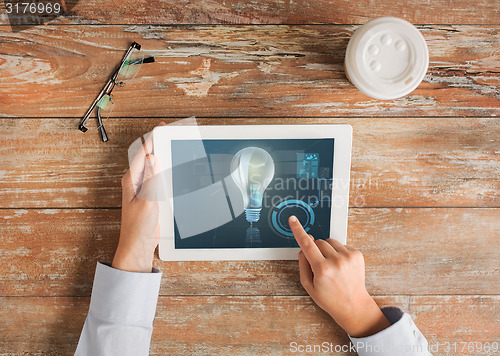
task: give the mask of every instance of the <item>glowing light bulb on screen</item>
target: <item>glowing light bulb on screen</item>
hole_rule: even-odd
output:
[[[242,193],[244,206],[245,210],[246,220],[251,223],[256,222],[260,219],[260,213],[262,206],[263,195],[265,190],[273,179],[275,171],[275,167],[274,162],[270,154],[266,151],[257,147],[247,147],[237,152],[231,163],[231,174],[232,178]]]

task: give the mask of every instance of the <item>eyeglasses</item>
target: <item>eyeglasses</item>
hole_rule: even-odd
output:
[[[130,46],[123,58],[119,66],[112,75],[95,100],[79,124],[78,129],[83,132],[85,132],[89,129],[85,126],[93,110],[97,107],[97,121],[98,127],[102,141],[104,142],[108,141],[108,137],[103,125],[103,121],[102,120],[109,117],[113,109],[115,102],[111,94],[116,85],[117,86],[121,87],[135,78],[143,63],[150,63],[155,61],[154,57],[150,57],[144,58],[144,55],[140,52],[141,46],[137,42],[133,42]]]

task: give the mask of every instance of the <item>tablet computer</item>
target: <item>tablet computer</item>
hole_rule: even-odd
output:
[[[232,126],[161,126],[153,129],[154,153],[160,162],[159,197],[159,214],[160,234],[159,255],[162,260],[175,261],[202,260],[282,260],[297,259],[299,248],[288,225],[288,217],[296,215],[307,232],[317,238],[334,238],[342,243],[346,243],[352,132],[351,125],[236,125]]]

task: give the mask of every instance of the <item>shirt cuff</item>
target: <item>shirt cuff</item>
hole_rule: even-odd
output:
[[[417,328],[409,314],[405,313],[400,309],[396,307],[385,307],[380,309],[392,325],[385,329],[373,335],[362,338],[356,338],[349,336],[353,344],[357,351],[359,356],[376,355],[382,356],[403,355],[429,355],[427,340]]]
[[[152,273],[141,273],[125,271],[113,268],[108,264],[98,262],[95,275],[89,311],[95,317],[99,319],[117,323],[128,324],[137,324],[152,323],[155,314],[162,274],[158,269],[153,268]]]

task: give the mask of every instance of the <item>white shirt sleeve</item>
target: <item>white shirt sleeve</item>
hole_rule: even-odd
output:
[[[349,337],[360,356],[369,356],[373,355],[382,356],[391,356],[395,355],[402,356],[428,356],[432,354],[428,351],[428,343],[426,339],[416,326],[409,314],[405,313],[400,309],[395,307],[384,307],[381,310],[392,325],[385,329],[373,335],[362,338]]]
[[[96,270],[88,315],[85,322],[75,354],[77,356],[98,356],[102,355],[111,356],[115,355],[126,356],[131,355],[136,356],[149,354],[150,341],[152,332],[152,325],[155,314],[161,279],[161,272],[153,267],[152,273],[138,273],[119,270],[98,262]]]

